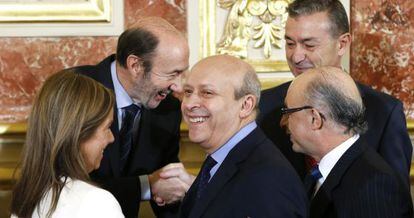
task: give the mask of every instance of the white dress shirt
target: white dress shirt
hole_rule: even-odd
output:
[[[317,182],[316,184],[315,193],[317,192],[320,187],[321,187],[325,180],[328,176],[330,172],[344,153],[360,138],[359,134],[356,134],[345,141],[333,149],[324,156],[319,163],[319,171],[321,172],[322,176]]]

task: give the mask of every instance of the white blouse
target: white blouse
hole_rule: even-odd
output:
[[[60,218],[79,218],[83,217],[118,218],[124,218],[121,208],[115,197],[110,192],[79,180],[73,180],[68,178],[66,183],[60,194],[56,209],[53,213],[51,217]],[[32,218],[46,217],[49,208],[51,203],[52,191],[50,190],[41,201],[40,203],[33,213]],[[12,214],[12,218],[17,217]]]

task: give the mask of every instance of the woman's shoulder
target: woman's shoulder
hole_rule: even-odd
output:
[[[119,204],[113,195],[109,192],[103,189],[81,180],[71,180],[66,183],[65,189],[73,197],[69,197],[68,201],[77,201],[78,206],[77,210],[79,214],[84,217],[89,217],[87,216],[92,215],[95,217],[109,217],[123,217],[121,208]]]

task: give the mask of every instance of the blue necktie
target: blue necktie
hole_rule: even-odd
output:
[[[135,105],[136,104],[132,104],[128,106],[123,108],[124,110],[124,114],[122,122],[122,126],[120,132],[120,167],[121,171],[123,170],[126,164],[132,147],[134,123],[135,118],[140,109],[139,106]]]
[[[209,155],[206,159],[200,171],[200,177],[198,185],[197,194],[197,199],[199,199],[200,198],[207,187],[209,181],[211,176],[210,173],[211,169],[218,163]]]
[[[319,170],[318,165],[315,165],[311,170],[309,174],[307,174],[304,181],[305,187],[307,191],[309,199],[312,199],[315,189],[316,182],[322,177],[322,175]]]

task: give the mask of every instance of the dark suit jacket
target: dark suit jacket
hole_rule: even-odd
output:
[[[377,151],[393,169],[397,171],[407,185],[409,184],[409,172],[411,163],[412,145],[407,131],[406,124],[402,103],[398,100],[389,95],[374,90],[362,84],[357,84],[361,94],[366,110],[366,119],[368,122],[368,131],[360,137]],[[304,155],[294,152],[289,137],[279,124],[281,119],[281,109],[284,105],[284,101],[290,81],[279,86],[269,89],[263,91],[261,95],[260,107],[260,113],[257,120],[258,124],[263,130],[269,139],[279,146],[279,148],[285,156],[292,164],[302,178],[306,173],[304,159]]]
[[[383,218],[412,217],[412,203],[409,190],[403,183],[401,179],[382,158],[373,150],[371,146],[367,146],[359,139],[348,149],[338,161],[314,197],[311,202],[310,213],[310,218],[331,218],[335,217],[352,218]]]
[[[120,153],[118,120],[116,104],[114,108],[114,120],[111,129],[114,135],[115,141],[106,147],[101,164],[99,169],[91,173],[92,179],[113,194],[119,202],[122,208],[124,215],[128,217],[136,217],[138,213],[141,192],[140,187],[139,175],[149,174],[169,163],[174,162],[178,162],[179,140],[179,133],[181,117],[180,106],[180,102],[172,96],[167,96],[156,109],[150,110],[142,108],[139,129],[137,134],[138,142],[134,144],[131,153],[130,160],[127,164],[125,173],[121,173],[119,166],[120,164],[119,151]],[[111,77],[110,66],[116,57],[113,55],[108,57],[96,66],[82,66],[74,68],[79,72],[96,80],[110,89],[114,89],[113,81]],[[153,203],[154,212],[160,216],[173,210],[178,210],[178,207],[168,208],[170,207],[156,207]]]
[[[268,140],[260,129],[257,128],[235,146],[229,153],[216,173],[211,179],[203,195],[198,201],[194,201],[199,177],[197,177],[195,181],[184,198],[181,209],[180,217],[212,217],[216,218],[243,217],[307,217],[307,210],[308,202],[304,188],[300,180],[288,162],[270,140]]]

